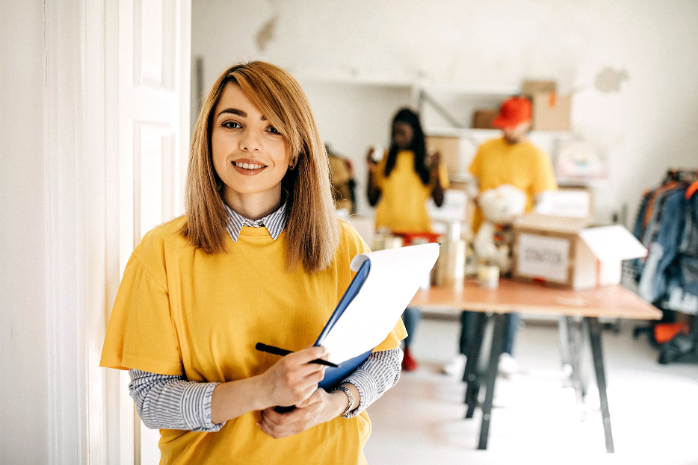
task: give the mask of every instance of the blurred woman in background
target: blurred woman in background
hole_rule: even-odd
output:
[[[440,155],[437,151],[428,158],[424,133],[421,126],[418,114],[407,108],[401,108],[393,118],[391,144],[387,154],[380,154],[372,147],[367,154],[368,175],[367,194],[370,205],[376,206],[375,219],[376,230],[387,229],[395,233],[410,233],[433,232],[426,205],[427,200],[431,197],[439,208],[443,204],[444,190],[449,186],[446,168],[440,161]],[[408,307],[402,315],[408,334],[404,342],[404,354],[402,368],[407,371],[415,370],[418,366],[409,349],[421,313],[418,308]]]

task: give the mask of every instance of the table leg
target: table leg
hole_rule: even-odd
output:
[[[614,448],[607,395],[607,390],[601,342],[601,328],[597,317],[585,317],[589,327],[589,332],[594,365],[600,401],[606,445],[606,449],[608,453],[614,453]]]
[[[577,402],[580,406],[582,404],[586,393],[582,381],[580,357],[581,359],[581,347],[582,329],[578,322],[574,321],[573,317],[568,316],[564,316],[565,331],[568,338],[569,358],[569,362],[571,369],[571,379],[576,396]]]
[[[571,351],[567,316],[558,316],[558,332],[561,363],[563,370],[567,370],[571,368],[570,351]]]
[[[495,385],[497,375],[499,359],[504,347],[505,334],[507,333],[511,318],[510,314],[496,314],[495,317],[490,358],[486,375],[486,392],[485,401],[482,410],[483,414],[480,433],[478,449],[483,450],[487,448],[487,444]]]
[[[476,320],[472,333],[472,337],[468,344],[466,365],[463,376],[463,380],[466,384],[465,402],[468,406],[465,418],[468,419],[473,417],[474,411],[477,405],[480,385],[480,378],[478,371],[479,360],[488,316],[484,313],[477,313]]]

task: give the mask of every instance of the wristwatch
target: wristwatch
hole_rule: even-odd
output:
[[[347,407],[341,415],[341,416],[346,418],[346,416],[352,409],[353,411],[353,395],[349,389],[343,386],[339,386],[331,390],[331,392],[339,390],[340,391],[344,392],[348,398],[349,403]]]

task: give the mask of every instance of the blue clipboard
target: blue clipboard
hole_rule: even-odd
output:
[[[349,286],[337,305],[334,311],[315,343],[314,346],[320,346],[348,306],[359,292],[366,280],[370,271],[370,260],[365,260],[360,267]],[[338,368],[328,367],[325,371],[324,379],[318,385],[327,391],[334,387],[360,366],[368,357],[372,351],[372,349],[358,356],[345,361],[340,364]]]

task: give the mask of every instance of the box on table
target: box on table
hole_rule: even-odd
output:
[[[556,286],[575,289],[586,289],[606,285],[619,284],[621,277],[621,261],[646,256],[647,250],[626,228],[620,225],[592,227],[590,218],[578,218],[543,215],[534,213],[525,216],[514,225],[513,270],[513,279],[530,282],[534,281]]]
[[[467,218],[468,206],[468,198],[464,189],[448,189],[444,191],[444,200],[442,206],[438,208],[431,197],[426,201],[427,211],[431,220],[445,223],[456,222],[465,222]]]
[[[593,217],[593,193],[591,189],[587,187],[560,186],[557,191],[547,191],[542,194],[544,196],[536,206],[536,212],[541,214],[557,216],[584,218],[589,218]]]

